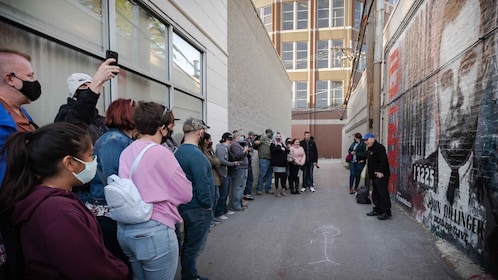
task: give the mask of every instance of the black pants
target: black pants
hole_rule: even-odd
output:
[[[299,182],[298,172],[301,166],[295,165],[291,163],[290,165],[289,163],[289,187],[291,191],[294,190],[298,190]]]
[[[377,210],[378,212],[391,214],[391,205],[390,198],[388,190],[388,183],[389,177],[384,177],[382,178],[376,178],[371,180],[372,184],[372,200],[374,204],[374,210]]]
[[[284,172],[274,172],[275,188],[275,190],[277,190],[279,185],[279,180],[282,187],[282,189],[286,188],[287,174]]]

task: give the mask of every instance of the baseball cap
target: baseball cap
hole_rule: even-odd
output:
[[[229,140],[233,140],[233,137],[231,133],[227,132],[225,132],[222,136],[222,140],[225,141],[228,139]]]
[[[371,133],[368,133],[364,135],[363,140],[365,140],[371,138],[375,138],[375,135]]]
[[[184,122],[183,127],[183,131],[184,133],[196,131],[203,129],[209,129],[209,126],[206,125],[203,120],[192,118],[194,117],[190,117]]]
[[[68,92],[70,98],[73,98],[76,91],[80,86],[88,82],[92,82],[92,77],[86,74],[82,73],[74,73],[69,76],[67,80]]]

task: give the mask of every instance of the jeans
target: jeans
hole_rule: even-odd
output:
[[[361,161],[363,162],[350,162],[350,178],[349,187],[352,188],[353,188],[353,186],[357,189],[359,185],[361,178],[361,173],[366,164],[365,161]]]
[[[182,280],[190,280],[197,279],[198,274],[197,267],[197,260],[200,254],[204,249],[213,215],[212,209],[196,208],[194,209],[189,209],[181,210],[180,213],[184,221],[184,239],[181,251],[181,260],[182,272],[181,270]]]
[[[146,222],[137,224],[118,224],[117,234],[119,243],[124,253],[128,256],[134,275],[135,279],[174,279],[178,263],[178,243],[174,229],[167,226],[154,220],[151,220]]]
[[[231,209],[241,209],[242,207],[242,199],[246,183],[247,176],[248,170],[245,168],[239,168],[241,167],[237,168],[236,172],[231,175],[231,187],[230,200],[229,204]]]
[[[220,186],[214,186],[214,193],[212,197],[212,209],[216,209],[217,204],[220,196],[219,190],[220,188]]]
[[[259,170],[258,183],[257,190],[262,192],[263,188],[263,182],[266,182],[266,185],[265,190],[270,192],[271,188],[271,183],[273,170],[270,164],[270,160],[268,159],[259,159]]]
[[[309,187],[313,187],[314,182],[313,181],[313,174],[314,166],[313,162],[306,162],[303,167],[303,180],[302,187],[304,188]]]
[[[214,214],[217,218],[218,217],[227,213],[228,211],[227,206],[227,202],[228,192],[230,180],[229,181],[229,176],[224,177],[226,178],[222,178],[223,182],[221,184],[219,188],[219,197],[218,202],[216,206],[216,208],[214,208]]]
[[[252,191],[253,183],[254,179],[253,176],[253,172],[251,163],[249,161],[248,170],[247,178],[246,182],[246,186],[244,190],[244,195],[251,195]]]

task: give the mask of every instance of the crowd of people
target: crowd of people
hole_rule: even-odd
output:
[[[248,207],[248,201],[256,199],[252,194],[254,179],[252,162],[257,160],[259,173],[257,178],[256,195],[273,194],[277,197],[286,196],[288,187],[293,195],[308,191],[315,192],[313,169],[319,165],[317,147],[308,131],[303,140],[287,138],[284,142],[282,134],[268,129],[261,136],[251,131],[246,135],[242,129],[224,133],[215,149],[206,124],[202,120],[190,117],[182,123],[183,139],[179,145],[172,137],[176,119],[172,111],[158,103],[119,98],[108,106],[105,117],[100,115],[96,107],[104,83],[119,75],[119,66],[113,65],[114,58],[108,59],[101,64],[93,77],[83,73],[74,73],[67,79],[68,95],[67,102],[61,106],[53,124],[38,127],[22,105],[31,103],[41,96],[41,84],[35,79],[29,56],[13,50],[1,49],[0,54],[0,72],[3,76],[0,82],[0,182],[0,279],[174,279],[179,262],[182,280],[206,279],[197,272],[197,260],[204,248],[210,227],[221,223],[231,215]],[[144,202],[153,205],[151,220],[135,224],[116,222],[111,217],[104,191],[108,177],[113,174],[132,179]],[[141,158],[140,163],[135,164],[137,156]],[[272,189],[272,177],[276,185]]]

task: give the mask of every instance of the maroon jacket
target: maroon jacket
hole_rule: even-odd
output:
[[[25,199],[15,205],[12,216],[12,222],[18,231],[25,262],[26,279],[126,279],[128,275],[127,266],[105,249],[100,229],[95,218],[73,193],[60,189],[43,186],[37,186]]]

